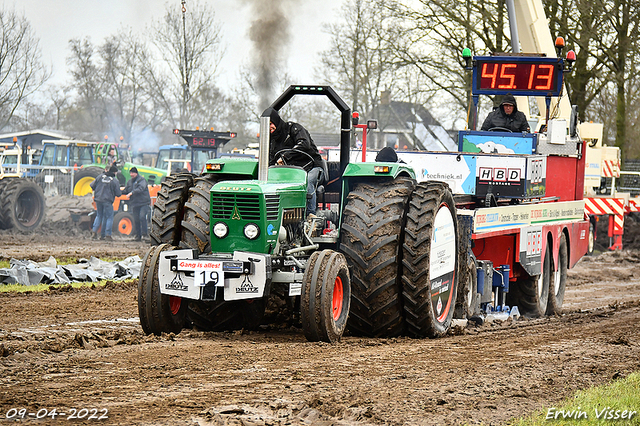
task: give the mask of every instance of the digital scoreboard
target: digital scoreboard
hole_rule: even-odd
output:
[[[558,96],[562,87],[563,69],[562,59],[557,58],[535,57],[520,57],[510,56],[502,57],[491,56],[487,57],[474,57],[473,78],[473,94],[499,95],[509,93],[518,96]]]

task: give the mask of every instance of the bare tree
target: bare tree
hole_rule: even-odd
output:
[[[9,10],[0,10],[0,28],[1,34],[0,45],[0,129],[5,128],[10,122],[17,109],[23,101],[41,87],[48,78],[50,74],[41,61],[41,54],[39,46],[39,41],[35,36],[29,23],[24,17],[17,15],[15,11]]]
[[[341,9],[344,20],[327,26],[327,31],[331,36],[331,47],[322,53],[320,74],[325,75],[325,81],[333,86],[339,91],[346,94],[347,102],[350,103],[353,111],[371,111],[379,101],[380,92],[384,89],[391,90],[394,85],[394,68],[391,51],[394,44],[394,38],[399,35],[386,0],[347,0]]]
[[[155,89],[159,97],[163,98],[168,102],[160,102],[170,109],[169,115],[174,122],[179,121],[179,126],[185,128],[205,120],[209,112],[202,110],[203,105],[212,103],[202,101],[203,96],[215,96],[219,93],[214,84],[214,78],[224,53],[221,41],[221,26],[215,19],[215,12],[208,6],[195,1],[188,4],[183,0],[180,8],[169,5],[162,20],[154,24],[152,41],[159,51],[165,65],[164,69],[156,69],[153,78],[156,83]]]
[[[69,40],[70,55],[67,59],[67,64],[73,81],[70,86],[75,90],[75,101],[72,107],[67,111],[65,119],[65,126],[72,128],[76,131],[97,136],[104,131],[106,127],[103,118],[103,111],[101,98],[103,91],[99,66],[96,62],[95,48],[90,39],[76,39]]]

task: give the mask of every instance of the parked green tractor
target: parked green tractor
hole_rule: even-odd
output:
[[[329,177],[317,190],[320,207],[315,218],[307,219],[305,209],[307,198],[305,170],[294,166],[268,166],[269,140],[269,117],[261,117],[259,160],[231,158],[209,160],[201,178],[185,174],[171,176],[164,181],[153,211],[151,237],[154,244],[145,255],[138,286],[139,317],[146,334],[177,333],[186,326],[206,330],[255,329],[262,323],[268,300],[285,300],[287,308],[281,308],[299,322],[308,341],[339,341],[347,327],[353,335],[388,337],[405,333],[416,336],[441,336],[450,327],[456,301],[458,254],[456,209],[448,185],[438,182],[416,184],[414,170],[401,163],[349,163],[350,140],[353,129],[350,108],[329,86],[290,86],[271,106],[278,111],[295,95],[324,95],[341,111],[341,162],[328,165]]]
[[[97,144],[94,149],[93,156],[94,163],[84,165],[75,174],[73,191],[74,195],[80,196],[84,196],[92,191],[90,185],[98,176],[104,172],[106,166],[109,149],[113,147],[115,151],[117,162],[116,164],[119,170],[117,177],[123,187],[131,178],[130,171],[131,167],[136,167],[139,174],[146,178],[149,184],[160,184],[167,174],[167,170],[159,169],[147,166],[132,164],[131,159],[130,152],[125,148],[115,143],[109,142],[103,142]]]

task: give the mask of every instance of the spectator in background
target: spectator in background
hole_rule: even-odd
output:
[[[110,146],[108,153],[106,162],[107,166],[109,166],[116,165],[117,159],[116,151],[114,146]]]
[[[129,196],[129,205],[132,209],[132,213],[134,218],[135,235],[134,241],[141,241],[143,237],[146,238],[148,233],[148,225],[147,218],[150,214],[150,210],[151,200],[147,182],[145,178],[139,174],[136,167],[132,167],[129,171],[131,178],[127,183],[124,189],[123,193]]]
[[[112,230],[114,213],[113,208],[113,204],[116,197],[121,195],[120,185],[115,176],[118,170],[114,165],[107,165],[105,172],[96,178],[90,185],[94,193],[94,200],[96,203],[97,212],[92,229],[92,239],[98,239],[98,231],[100,228],[100,240],[112,240]]]

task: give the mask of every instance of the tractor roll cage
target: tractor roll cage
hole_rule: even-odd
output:
[[[350,146],[351,118],[351,110],[347,105],[336,93],[330,86],[311,86],[291,85],[269,106],[278,111],[295,95],[324,95],[340,110],[341,114],[340,156],[340,177],[343,174],[349,162]]]

